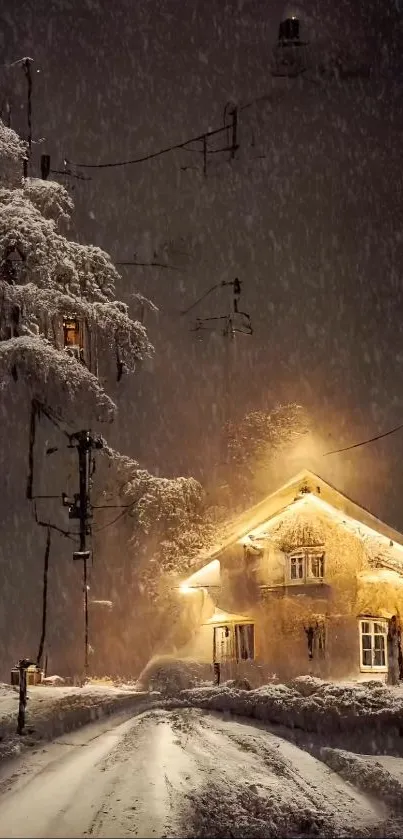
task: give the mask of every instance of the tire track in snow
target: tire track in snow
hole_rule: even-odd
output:
[[[194,719],[194,712],[190,712],[194,720],[194,729],[191,748],[193,755],[222,755],[223,764],[220,785],[223,789],[224,800],[231,798],[233,813],[237,812],[237,800],[227,792],[237,789],[240,806],[238,815],[243,821],[248,810],[259,815],[255,825],[258,835],[278,835],[277,830],[284,835],[296,835],[294,831],[308,835],[327,834],[341,836],[363,835],[386,817],[387,810],[381,805],[375,804],[364,794],[359,792],[322,763],[307,753],[267,731],[254,729],[250,725],[231,720],[227,721],[215,715],[199,715],[199,719]],[[208,825],[208,819],[205,813],[201,835],[207,835],[213,827]],[[208,782],[208,796],[213,797],[212,783]],[[215,827],[219,818],[216,812]],[[225,805],[223,813],[229,808]]]
[[[0,837],[42,837],[89,837],[103,839],[118,837],[142,837],[146,839],[176,837],[269,837],[327,837],[389,835],[379,832],[385,816],[375,804],[315,758],[269,731],[196,709],[150,711],[88,742],[83,750],[80,745],[54,750],[55,757],[23,783],[0,797]]]

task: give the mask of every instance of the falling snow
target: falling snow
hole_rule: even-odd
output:
[[[11,669],[22,655],[36,660],[46,603],[44,651],[48,672],[76,682],[83,680],[83,591],[89,602],[89,672],[134,682],[148,663],[187,644],[204,612],[179,594],[179,581],[199,554],[217,544],[233,519],[305,468],[311,470],[402,533],[403,453],[402,331],[403,5],[399,0],[304,0],[270,3],[261,0],[149,1],[3,0],[0,81],[0,465],[3,487],[0,515],[0,680],[9,683]],[[364,688],[316,683],[304,660],[299,683],[241,692],[234,686],[202,687],[179,661],[172,678],[205,710],[161,711],[114,733],[108,746],[104,731],[85,757],[72,752],[78,783],[104,759],[105,778],[117,766],[118,787],[106,795],[103,774],[91,791],[92,817],[83,798],[71,796],[71,778],[62,759],[56,774],[54,803],[49,811],[36,800],[42,769],[28,768],[32,783],[4,803],[0,789],[0,823],[9,833],[16,811],[22,824],[33,801],[38,835],[86,830],[95,835],[168,835],[225,836],[229,818],[237,822],[232,835],[279,836],[351,835],[399,836],[394,810],[401,788],[392,748],[379,765],[360,753],[353,722],[366,715],[389,724],[401,700],[383,685]],[[256,718],[269,705],[282,726],[293,713],[303,733],[338,717],[349,719],[351,742],[335,740],[312,758],[302,740],[287,751],[283,737],[258,731]],[[365,541],[375,585],[393,584],[401,573],[392,542],[384,546]],[[91,457],[87,496],[80,487],[75,433],[89,428],[99,446]],[[278,25],[294,17],[300,28],[298,45],[284,51]],[[225,699],[252,724],[224,721],[211,714]],[[91,552],[85,583],[82,562],[74,562],[79,530]],[[119,763],[133,770],[139,794],[130,791]],[[48,532],[51,536],[46,599],[42,593]],[[92,505],[85,523],[74,515],[85,497]],[[379,564],[388,568],[388,577],[374,574]],[[132,761],[140,743],[140,770]]]

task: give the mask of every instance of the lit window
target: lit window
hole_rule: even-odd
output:
[[[64,346],[65,348],[76,347],[80,347],[80,323],[78,319],[73,317],[63,317],[63,334]]]
[[[235,624],[235,652],[237,660],[254,660],[254,624]]]
[[[227,626],[218,626],[214,627],[213,642],[213,655],[214,661],[232,661],[253,660],[255,655],[254,642],[254,624],[231,624]]]
[[[290,580],[300,580],[304,579],[305,563],[305,556],[290,556]]]
[[[323,553],[319,554],[310,554],[307,556],[307,560],[308,576],[312,578],[319,579],[323,579],[324,575],[324,554]]]
[[[324,577],[325,565],[325,554],[314,549],[308,549],[295,554],[290,555],[288,559],[288,579],[292,582],[299,582],[322,581]]]
[[[360,668],[364,671],[387,672],[386,652],[387,648],[387,621],[379,619],[362,619],[359,621],[360,643]]]

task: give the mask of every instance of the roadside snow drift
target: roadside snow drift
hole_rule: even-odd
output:
[[[212,710],[223,711],[312,733],[327,745],[343,742],[350,748],[360,751],[403,754],[403,690],[393,689],[379,682],[370,682],[359,684],[331,684],[309,677],[300,677],[288,685],[272,684],[248,691],[224,684],[220,687],[204,686],[182,691],[171,702],[176,705],[192,706]]]
[[[136,691],[133,687],[128,688],[105,685],[90,685],[83,687],[28,687],[25,733],[21,736],[16,735],[18,707],[18,689],[0,683],[0,760],[16,756],[26,747],[33,747],[38,740],[51,740],[59,736],[103,717],[118,712],[135,710],[145,699],[149,707],[153,702],[153,694]]]
[[[88,740],[85,734],[67,737],[47,747],[46,754],[26,756],[22,771],[0,791],[0,838],[38,839],[86,836],[109,838],[114,837],[198,837],[202,839],[225,839],[229,837],[279,838],[344,837],[394,839],[399,833],[385,828],[385,820],[390,818],[388,808],[359,791],[320,761],[267,730],[261,730],[245,722],[225,719],[193,709],[161,710],[154,709]]]

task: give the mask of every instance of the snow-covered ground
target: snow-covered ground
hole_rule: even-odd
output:
[[[358,790],[323,763],[265,728],[194,709],[165,710],[155,709],[113,728],[104,722],[100,730],[92,726],[62,737],[39,753],[24,756],[10,775],[0,774],[0,837],[120,837],[129,836],[158,837],[327,837],[399,836],[399,826],[392,822],[386,804]]]
[[[395,809],[403,812],[403,759],[388,755],[359,755],[343,750],[323,747],[320,752],[322,760],[331,768],[336,771],[344,778],[350,781],[358,787],[374,794],[379,795]]]
[[[0,760],[18,755],[25,747],[33,748],[38,740],[50,740],[66,732],[84,725],[92,721],[116,712],[134,710],[146,698],[148,705],[152,704],[152,694],[136,691],[132,685],[115,686],[111,683],[100,682],[82,687],[58,686],[30,686],[27,691],[26,726],[24,735],[19,737],[16,733],[19,695],[18,689],[6,684],[0,684]]]
[[[310,733],[317,744],[336,745],[362,752],[403,755],[402,721],[403,717],[403,692],[401,688],[391,688],[380,682],[330,684],[308,676],[295,679],[287,685],[279,684],[269,684],[253,690],[243,690],[228,682],[220,686],[203,686],[180,691],[171,701],[171,707],[181,705],[219,711],[229,711],[234,714]]]

